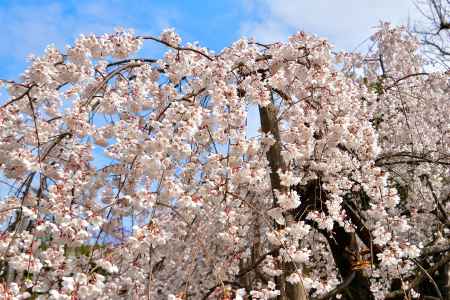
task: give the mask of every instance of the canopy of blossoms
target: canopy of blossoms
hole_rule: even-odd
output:
[[[448,73],[427,70],[417,41],[404,29],[381,24],[368,54],[335,52],[327,41],[299,31],[284,43],[263,44],[241,39],[217,54],[195,44],[183,44],[175,31],[165,30],[160,37],[136,36],[126,30],[100,36],[82,36],[63,52],[50,46],[42,57],[35,57],[19,81],[1,80],[9,95],[0,108],[0,291],[10,299],[224,299],[323,299],[353,295],[353,299],[393,299],[407,295],[418,297],[427,278],[421,268],[432,274],[450,261],[448,250],[450,195],[450,111]],[[160,43],[168,49],[161,58],[140,57],[139,51],[143,43]],[[255,126],[260,129],[255,135],[250,132]]]

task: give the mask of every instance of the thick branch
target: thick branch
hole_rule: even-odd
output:
[[[407,290],[402,290],[404,289],[394,291],[386,295],[385,299],[390,299],[398,297],[403,295],[411,289],[413,289],[420,285],[425,278],[427,278],[426,274],[427,273],[431,275],[432,275],[440,268],[449,262],[450,262],[450,253],[446,253],[448,254],[440,259],[442,260],[439,261],[431,267],[426,270],[426,273],[424,272],[420,272],[413,281],[409,284]]]
[[[174,45],[152,36],[139,36],[136,38],[140,38],[146,40],[152,40],[162,44],[170,48],[180,51],[191,51],[200,55],[204,57],[210,61],[211,61],[215,60],[208,55],[199,50],[193,48],[181,47]]]
[[[245,275],[259,266],[260,263],[264,261],[265,258],[269,255],[277,255],[280,248],[276,248],[264,254],[251,265],[246,268],[242,270],[235,276],[240,277],[241,277]]]

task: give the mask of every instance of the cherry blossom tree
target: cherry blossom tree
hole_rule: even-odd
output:
[[[448,73],[427,72],[419,42],[404,28],[382,23],[372,38],[374,44],[368,54],[335,52],[328,41],[299,31],[284,43],[264,44],[242,39],[217,54],[196,44],[184,44],[173,30],[165,30],[159,37],[137,36],[126,30],[100,36],[82,36],[63,52],[50,45],[43,56],[34,58],[19,81],[1,80],[9,95],[0,108],[0,157],[1,183],[0,288],[7,299],[298,299],[404,299],[446,296],[444,268],[450,260],[449,246],[450,170],[450,111]],[[168,48],[161,58],[141,57],[139,51],[143,43],[158,43]],[[251,132],[256,122],[259,132]]]

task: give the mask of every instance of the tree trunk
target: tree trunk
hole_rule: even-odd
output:
[[[259,106],[259,111],[261,123],[261,128],[264,133],[270,134],[274,137],[276,142],[272,145],[266,155],[271,169],[270,176],[272,192],[275,189],[281,192],[287,193],[289,188],[281,186],[280,182],[280,178],[277,172],[279,170],[286,170],[286,166],[281,154],[281,146],[279,130],[277,119],[277,112],[275,107],[272,103],[265,107]],[[290,275],[295,270],[291,263],[282,263],[283,274],[276,278],[277,289],[281,291],[278,300],[304,300],[308,299],[306,291],[301,283],[293,285],[286,282],[286,277]],[[274,206],[277,206],[277,201],[274,195]],[[280,228],[281,226],[277,224],[273,224],[276,228]],[[294,219],[293,216],[287,216],[288,219]]]
[[[444,300],[450,300],[450,278],[449,274],[450,270],[449,265],[447,262],[442,268],[439,274],[438,280],[439,287],[440,285],[442,295]]]

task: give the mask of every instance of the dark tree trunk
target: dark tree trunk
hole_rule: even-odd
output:
[[[356,241],[356,237],[355,233],[348,233],[340,225],[335,225],[333,232],[336,233],[332,236],[326,235],[334,260],[341,276],[344,280],[349,277],[355,272],[355,276],[346,289],[346,294],[348,299],[365,299],[369,300],[374,298],[370,290],[370,284],[367,276],[365,275],[363,270],[354,270],[354,265],[357,261],[358,254],[359,250]]]
[[[347,208],[347,214],[356,228],[355,233],[346,232],[343,227],[335,223],[332,233],[317,228],[315,223],[309,223],[321,232],[327,240],[329,245],[336,265],[344,282],[349,278],[353,278],[343,291],[343,299],[355,300],[358,299],[370,300],[374,298],[370,290],[370,283],[368,278],[363,270],[358,270],[354,268],[355,264],[361,259],[357,242],[357,236],[362,240],[371,238],[367,228],[363,228],[363,223],[354,211]],[[326,212],[325,203],[327,196],[320,186],[320,180],[314,180],[303,186],[297,186],[295,189],[302,199],[302,203],[300,207],[296,209],[295,213],[297,220],[304,219],[307,214],[307,210],[322,210]],[[363,241],[369,243],[370,241]]]

